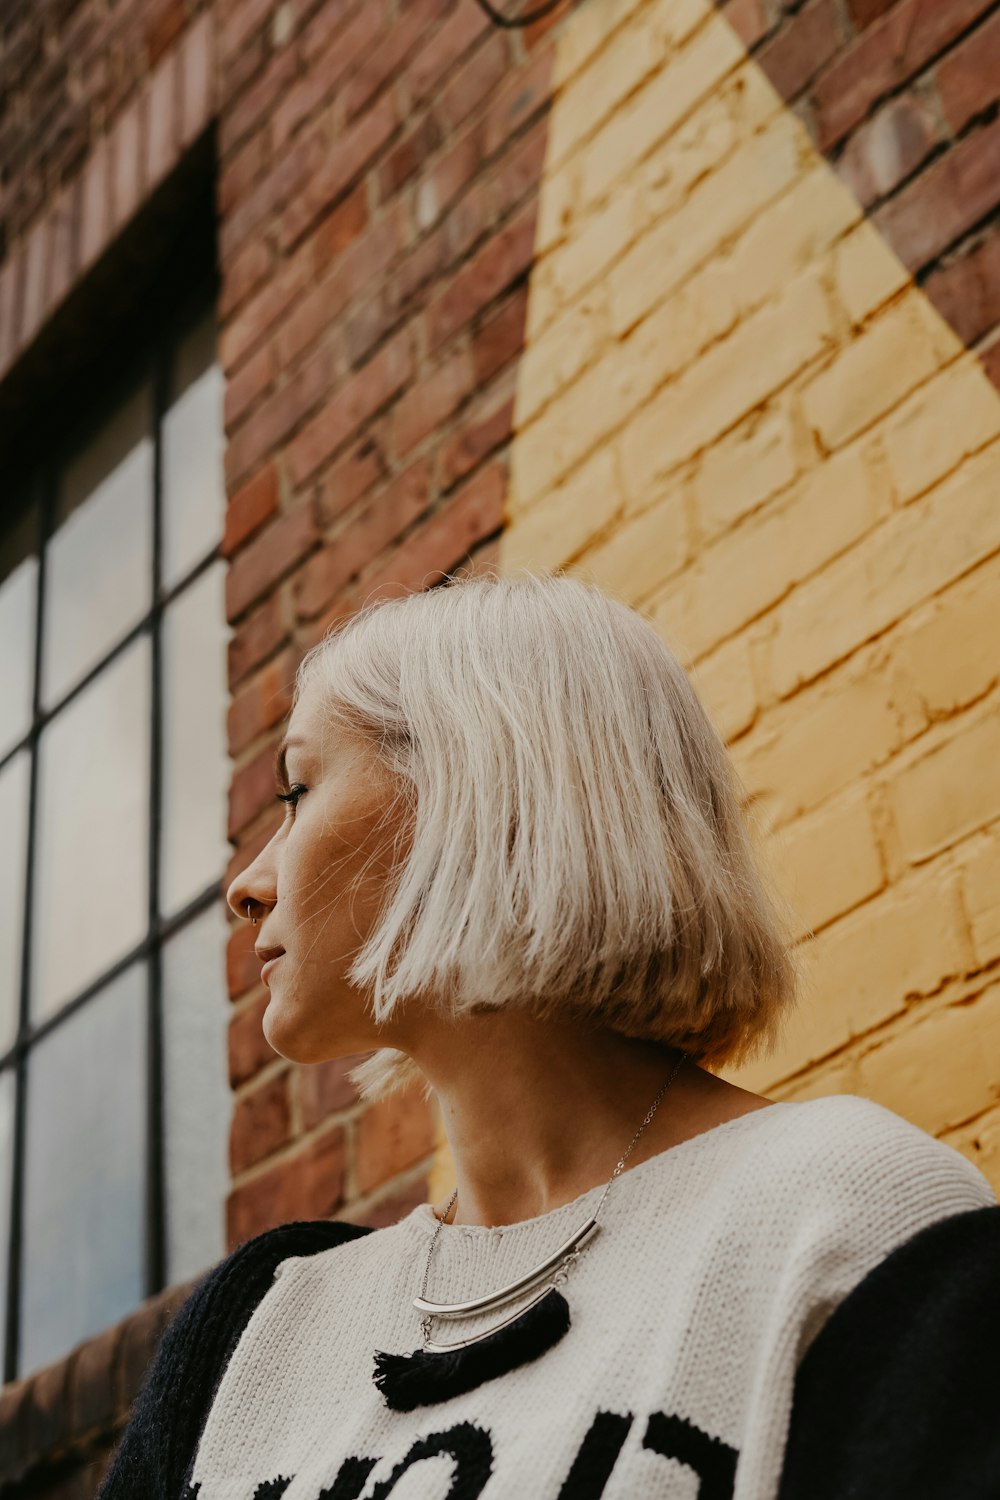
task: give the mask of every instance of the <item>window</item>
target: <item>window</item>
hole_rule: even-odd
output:
[[[202,309],[152,346],[83,430],[47,460],[0,537],[0,884],[5,921],[0,936],[0,1275],[6,1380],[30,1373],[129,1312],[145,1296],[198,1273],[224,1254],[230,1100],[227,1072],[226,913],[222,880],[230,852],[226,834],[227,792],[225,566],[218,549],[224,518],[222,379],[216,359],[215,315]]]

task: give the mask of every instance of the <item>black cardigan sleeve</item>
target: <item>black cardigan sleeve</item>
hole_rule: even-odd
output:
[[[1000,1205],[959,1213],[922,1229],[880,1262],[836,1308],[808,1348],[798,1368],[778,1500],[998,1500],[1000,1490]]]
[[[284,1258],[314,1254],[370,1232],[367,1227],[336,1221],[295,1221],[269,1230],[241,1244],[202,1278],[178,1310],[165,1330],[130,1411],[128,1421],[95,1500],[185,1500],[193,1458],[213,1399],[227,1365],[252,1314],[273,1283],[274,1269]]]

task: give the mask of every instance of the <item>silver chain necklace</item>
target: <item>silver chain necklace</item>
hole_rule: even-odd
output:
[[[425,1298],[435,1243],[459,1194],[456,1187],[431,1236],[419,1295],[412,1302],[421,1315],[422,1347],[405,1354],[375,1350],[373,1380],[393,1410],[408,1410],[437,1403],[472,1390],[539,1357],[558,1342],[570,1327],[569,1305],[559,1289],[586,1244],[600,1229],[598,1218],[610,1190],[687,1056],[683,1052],[661,1087],[624,1154],[617,1163],[592,1214],[568,1240],[536,1266],[497,1291],[461,1302],[439,1303]],[[439,1343],[431,1337],[431,1319],[461,1317],[505,1304],[541,1283],[546,1283],[526,1305],[486,1331],[448,1343]]]

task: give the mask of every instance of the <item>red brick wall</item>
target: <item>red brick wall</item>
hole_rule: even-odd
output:
[[[432,585],[445,572],[494,562],[501,523],[517,359],[522,343],[538,184],[544,156],[552,47],[548,24],[513,33],[492,28],[474,0],[219,0],[216,5],[53,0],[11,9],[3,66],[14,83],[0,138],[6,254],[0,257],[0,385],[22,367],[72,295],[74,320],[96,270],[113,259],[121,235],[211,121],[217,158],[220,357],[225,375],[229,668],[231,880],[271,836],[279,818],[271,770],[299,658],[334,619],[381,592]],[[266,1002],[248,924],[234,921],[226,960],[232,1007],[228,1069],[234,1093],[228,1233],[231,1246],[280,1221],[330,1215],[384,1224],[426,1196],[434,1120],[418,1093],[362,1108],[346,1079],[348,1059],[300,1069],[271,1052],[260,1027]],[[17,1494],[79,1499],[92,1493],[163,1323],[186,1289],[177,1287],[44,1372],[6,1387],[0,1398],[0,1475]]]
[[[1000,5],[996,0],[810,0],[800,5],[770,0],[729,0],[721,7],[777,89],[801,116],[819,145],[934,304],[968,346],[977,350],[995,383],[1000,387]]]

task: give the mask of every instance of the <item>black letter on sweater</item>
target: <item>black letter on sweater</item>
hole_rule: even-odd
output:
[[[255,1488],[253,1500],[279,1500],[292,1481],[295,1476],[291,1475],[287,1477],[279,1476],[272,1480],[262,1482]]]
[[[600,1500],[633,1421],[633,1414],[623,1415],[598,1410],[559,1492],[558,1500]]]
[[[643,1439],[643,1446],[666,1457],[675,1458],[700,1476],[699,1500],[732,1500],[738,1451],[719,1440],[712,1437],[685,1419],[657,1412],[650,1415]]]
[[[374,1458],[352,1456],[343,1461],[332,1487],[323,1489],[316,1500],[357,1500],[368,1474],[379,1460]]]
[[[470,1423],[461,1423],[445,1431],[431,1434],[414,1442],[407,1454],[387,1478],[373,1489],[370,1500],[383,1500],[392,1490],[403,1473],[420,1461],[446,1452],[455,1459],[455,1469],[447,1500],[477,1500],[492,1472],[493,1449],[489,1434],[484,1430]]]

